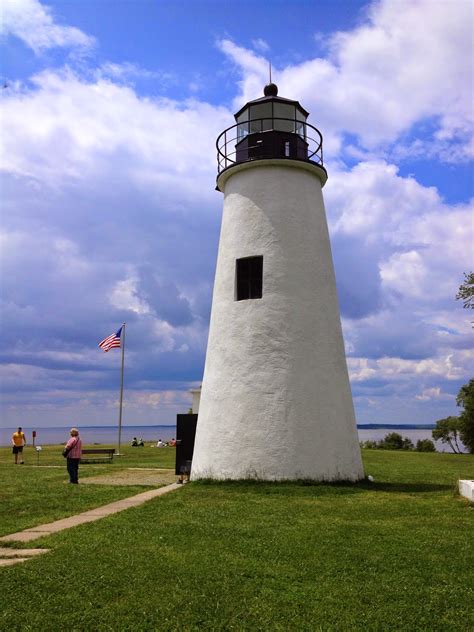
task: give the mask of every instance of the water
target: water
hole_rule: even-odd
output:
[[[145,443],[156,443],[159,438],[166,442],[176,436],[176,425],[157,425],[153,426],[146,425],[142,426],[122,426],[122,445],[130,444],[133,437],[142,438]],[[431,433],[432,427],[420,429],[393,427],[388,426],[381,428],[358,428],[359,441],[380,441],[390,432],[396,432],[410,439],[415,446],[419,439],[432,439]],[[81,426],[79,429],[83,442],[89,444],[99,443],[108,444],[117,444],[118,438],[118,430],[116,426]],[[37,428],[36,445],[60,444],[65,443],[69,436],[69,427],[51,427],[49,428]],[[0,446],[11,446],[11,435],[17,428],[8,428],[0,430]],[[435,441],[437,452],[451,452],[450,445]],[[28,442],[31,446],[33,428],[23,427]]]
[[[147,443],[155,443],[160,439],[167,441],[176,436],[176,427],[159,425],[153,426],[122,426],[121,441],[122,445],[130,444],[134,437],[141,438]],[[82,441],[88,444],[117,444],[118,440],[118,428],[115,426],[80,426],[79,429]],[[69,427],[50,427],[48,428],[36,428],[36,434],[35,445],[64,444],[69,437]],[[17,428],[8,428],[0,430],[0,446],[7,446],[11,445],[11,435]],[[24,426],[23,429],[28,444],[32,444],[32,428]]]

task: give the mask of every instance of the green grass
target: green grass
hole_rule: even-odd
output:
[[[453,630],[472,631],[474,618],[473,506],[454,494],[457,478],[474,478],[474,455],[426,454],[363,450],[366,472],[375,477],[375,483],[326,485],[250,483],[192,483],[175,492],[114,516],[39,540],[41,545],[52,549],[48,554],[14,567],[0,569],[0,629],[17,630],[296,630]],[[71,489],[64,485],[69,493],[88,494],[89,485]],[[50,502],[52,490],[48,490],[43,501]],[[30,478],[42,472],[32,468]]]
[[[67,484],[66,460],[61,455],[62,446],[45,446],[40,454],[38,463],[37,455],[30,446],[24,450],[25,465],[13,465],[13,456],[10,448],[0,448],[0,505],[1,509],[0,528],[0,535],[11,533],[82,512],[143,491],[143,487],[135,486],[122,487],[89,485],[75,487]],[[111,463],[81,465],[79,470],[80,480],[89,476],[121,471],[130,467],[149,467],[174,468],[175,449],[171,448],[152,449],[147,448],[126,448],[124,457],[115,457]]]

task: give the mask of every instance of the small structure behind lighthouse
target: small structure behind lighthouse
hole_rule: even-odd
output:
[[[218,168],[217,187],[224,195],[223,215],[214,288],[208,344],[192,466],[191,478],[288,480],[307,479],[318,481],[357,480],[364,477],[343,342],[334,272],[322,192],[327,176],[323,163],[322,136],[318,130],[307,122],[308,113],[298,102],[280,97],[275,83],[265,87],[264,97],[247,103],[235,116],[236,123],[218,137]]]

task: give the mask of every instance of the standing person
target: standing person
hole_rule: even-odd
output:
[[[82,443],[77,428],[71,428],[70,433],[71,436],[64,447],[67,452],[67,469],[71,484],[78,484],[78,474],[79,464],[82,453]]]
[[[26,438],[24,433],[21,427],[18,427],[17,431],[12,434],[12,444],[13,448],[12,451],[14,455],[14,464],[18,464],[18,455],[20,454],[21,457],[20,464],[24,464],[23,455],[23,448],[26,444]]]

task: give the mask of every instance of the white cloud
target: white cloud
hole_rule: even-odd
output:
[[[9,123],[4,132],[6,170],[22,183],[34,182],[35,219],[56,223],[56,233],[48,238],[46,248],[58,263],[65,283],[68,266],[72,266],[72,277],[77,285],[79,273],[90,280],[100,271],[104,275],[101,249],[111,250],[108,239],[133,239],[137,249],[145,248],[150,257],[150,236],[136,224],[140,204],[187,215],[197,206],[201,218],[210,202],[217,206],[221,202],[212,189],[215,173],[213,142],[218,132],[227,125],[231,116],[228,110],[197,101],[180,103],[167,99],[140,98],[132,88],[101,79],[87,81],[70,71],[43,73],[36,78],[33,90],[12,93],[4,100],[5,118]],[[439,319],[439,301],[452,302],[460,269],[469,269],[469,207],[445,205],[435,188],[422,187],[414,178],[401,178],[396,166],[380,160],[360,163],[348,171],[334,164],[324,191],[337,267],[339,289],[352,309],[360,303],[362,313],[345,312],[348,317],[364,318],[346,326],[347,347],[351,355],[374,354],[404,355],[416,342],[416,353],[434,353],[432,332],[449,323],[454,330],[460,331],[459,317]],[[130,251],[117,267],[111,261],[103,284],[113,288],[110,302],[115,309],[135,312],[138,317],[149,317],[155,346],[162,351],[201,346],[202,329],[188,329],[183,340],[182,328],[175,329],[159,314],[156,319],[138,285],[136,253]],[[98,261],[86,262],[89,240],[79,243],[68,234],[73,216],[86,223],[80,231],[85,234],[102,233]],[[130,199],[118,225],[117,208],[105,208],[101,199],[117,187]],[[80,191],[92,196],[97,229],[87,227],[92,216],[89,208],[64,213],[62,204],[76,208],[74,198]],[[200,289],[185,281],[186,273],[178,285],[193,304]],[[41,211],[43,196],[52,197],[47,213]],[[410,321],[416,309],[415,326],[400,328],[399,323]],[[170,301],[169,292],[157,286],[152,292],[163,291],[163,304]],[[387,302],[391,314],[390,341],[387,336]],[[9,222],[19,221],[20,213],[11,214]],[[26,222],[30,222],[27,202],[24,206]],[[369,351],[369,340],[380,346]],[[65,202],[54,200],[59,195],[67,197]],[[140,191],[139,208],[135,191]],[[119,250],[112,257],[123,258]]]
[[[234,98],[234,109],[239,109],[247,101],[262,96],[262,90],[268,79],[268,62],[263,58],[251,51],[237,45],[232,40],[224,39],[218,42],[218,48],[238,65],[242,72],[242,77],[239,83],[241,93]]]
[[[390,240],[394,240],[394,229],[399,229],[407,219],[420,211],[427,214],[440,208],[441,200],[435,188],[422,187],[414,178],[403,178],[398,175],[398,167],[383,161],[359,162],[351,171],[335,169],[330,170],[330,177],[324,191],[331,223],[336,232],[352,235],[364,235],[370,240],[374,230],[382,233]]]
[[[158,71],[153,71],[142,68],[138,65],[130,62],[126,62],[119,64],[110,62],[106,62],[99,67],[95,73],[96,79],[111,79],[117,81],[131,81],[134,79],[142,79],[159,81],[161,85],[174,81],[175,77],[171,73],[167,73]]]
[[[417,297],[422,297],[429,283],[429,272],[423,261],[421,254],[413,250],[408,252],[393,254],[387,261],[380,264],[381,274],[381,279],[385,286],[408,296]]]
[[[59,47],[87,49],[93,47],[95,42],[94,38],[71,26],[62,26],[56,23],[51,9],[36,0],[2,0],[2,18],[0,27],[2,35],[13,35],[19,38],[37,54],[47,49]]]
[[[434,187],[424,187],[412,177],[401,177],[396,166],[380,161],[360,162],[350,170],[333,169],[324,191],[342,310],[344,317],[360,319],[353,325],[346,323],[346,347],[352,354],[362,352],[378,355],[385,349],[389,354],[432,354],[444,327],[465,336],[468,330],[468,317],[453,299],[464,271],[472,268],[472,245],[474,241],[473,204],[447,205]],[[399,326],[403,321],[410,324],[403,329]],[[451,335],[450,343],[459,343]]]
[[[447,399],[449,400],[453,398],[450,395],[443,393],[440,387],[436,387],[432,388],[424,389],[421,394],[415,396],[415,399],[422,401],[438,400],[443,399]]]
[[[129,278],[117,282],[111,291],[109,299],[112,305],[119,309],[133,312],[138,315],[150,313],[150,309],[146,302],[140,299],[137,295],[137,280],[133,278]]]
[[[255,50],[257,50],[263,53],[269,52],[270,48],[270,47],[268,43],[262,38],[258,38],[253,40],[252,39],[252,44]]]
[[[431,300],[435,297],[451,296],[460,270],[468,269],[472,264],[472,245],[474,238],[474,227],[471,220],[474,209],[472,203],[453,205],[445,204],[434,187],[425,188],[412,177],[404,178],[400,177],[395,166],[380,162],[359,164],[349,171],[335,171],[328,183],[326,192],[326,203],[333,233],[355,237],[363,244],[378,244],[380,248],[380,267],[382,283],[386,287],[403,293]],[[430,281],[436,277],[436,285]]]
[[[189,406],[189,403],[192,397],[187,393],[182,391],[166,390],[158,392],[143,391],[135,393],[130,393],[128,400],[128,407],[142,407],[146,408],[150,407],[154,409],[167,406],[180,406],[184,409],[185,406]]]
[[[383,0],[372,5],[363,24],[352,30],[335,34],[330,43],[331,55],[329,59],[316,58],[275,70],[274,75],[282,96],[297,98],[313,114],[311,122],[325,131],[326,150],[331,154],[339,149],[341,135],[345,132],[357,135],[365,148],[373,148],[394,142],[418,123],[429,120],[436,130],[429,143],[423,140],[424,151],[439,152],[438,159],[451,161],[462,160],[473,156],[472,67],[472,3],[468,0],[438,2],[431,0]],[[259,97],[267,76],[267,66],[264,59],[228,40],[220,42],[221,49],[240,67],[242,75],[240,83],[241,93],[236,101],[240,102]],[[400,155],[404,149],[396,147],[395,151]],[[450,140],[449,153],[446,146],[445,140]],[[414,144],[411,151],[421,151]]]
[[[56,186],[68,179],[94,178],[105,171],[118,168],[142,187],[168,190],[172,187],[181,190],[200,188],[199,178],[206,175],[211,183],[215,174],[215,137],[229,123],[230,113],[224,108],[193,100],[181,103],[166,99],[140,98],[130,86],[120,85],[104,79],[89,82],[80,78],[72,70],[57,71],[45,71],[33,78],[35,89],[23,92],[10,91],[2,103],[4,119],[10,123],[3,128],[4,169],[12,173],[32,178],[50,186]],[[122,163],[119,156],[127,157]],[[112,164],[110,156],[116,156]]]
[[[348,364],[351,380],[355,383],[376,379],[386,381],[404,381],[408,378],[419,381],[428,378],[440,378],[451,381],[462,379],[468,372],[469,365],[474,359],[474,352],[468,351],[462,351],[442,356],[438,356],[422,360],[410,360],[393,357],[385,357],[374,360],[363,358],[348,358]],[[430,390],[432,396],[438,386],[434,390]]]

